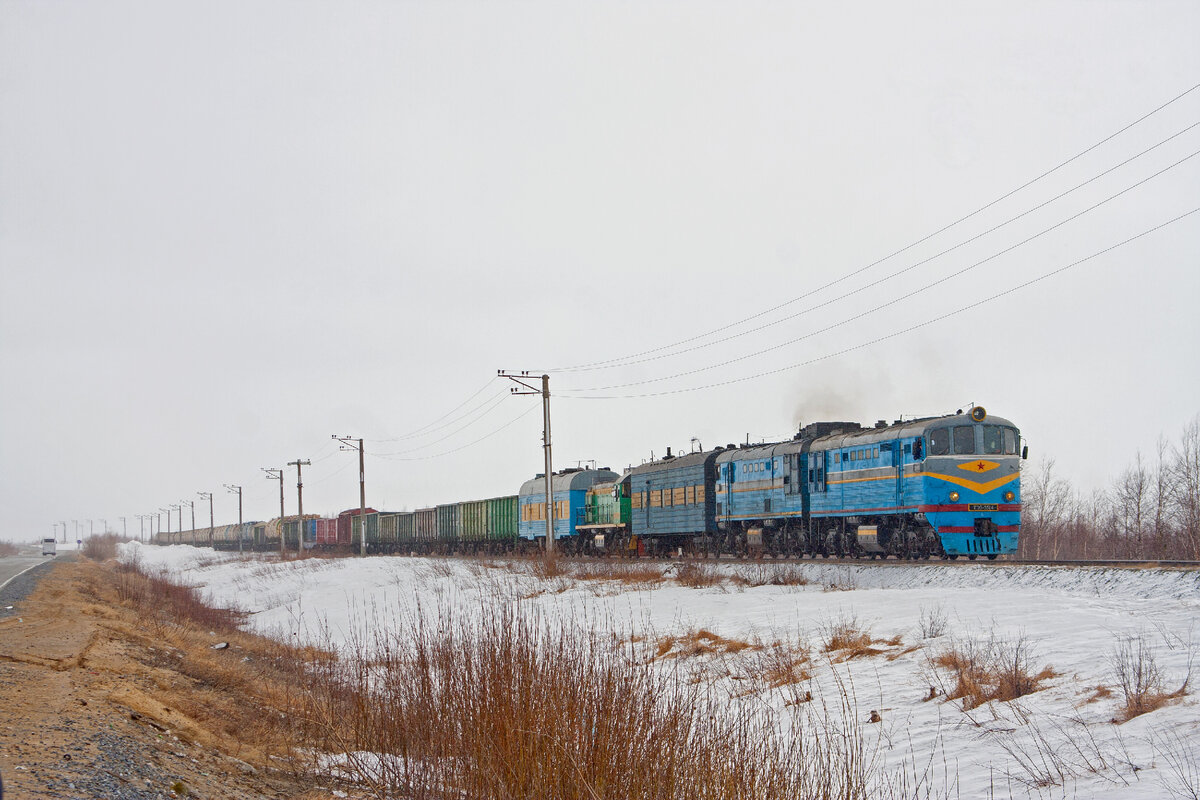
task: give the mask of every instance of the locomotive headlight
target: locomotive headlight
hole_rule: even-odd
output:
[[[1011,490],[1006,492],[1003,496],[1006,502],[1012,502],[1015,498],[1015,493]]]
[[[956,491],[952,491],[949,495],[949,500],[952,502],[957,502],[960,498],[960,494]]]

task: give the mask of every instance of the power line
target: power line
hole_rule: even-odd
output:
[[[531,405],[527,410],[489,433],[473,441],[451,450],[425,456],[411,457],[388,456],[380,454],[370,454],[374,457],[398,461],[422,461],[441,457],[462,451],[488,439],[514,424],[537,409],[537,405]]]
[[[982,238],[1049,205],[1148,154],[1200,125],[1197,121],[1154,145],[1074,186],[994,226],[923,259],[854,289],[817,304],[758,326],[729,334],[723,338],[710,341],[679,350],[595,368],[597,370],[629,367],[686,354],[729,342],[779,325],[861,293],[924,265]],[[821,290],[814,290],[811,295]]]
[[[561,390],[565,396],[572,396],[570,392],[606,391],[676,379],[727,366],[792,345],[822,333],[838,328],[915,296],[977,268],[1059,228],[1163,174],[1200,154],[1198,150],[1155,173],[1083,210],[1027,238],[957,271],[872,308],[840,320],[818,332],[814,332],[743,355],[710,365],[665,376],[605,386]]]
[[[488,402],[492,403],[480,414],[469,422],[439,438],[418,446],[405,450],[382,453],[380,455],[390,456],[401,455],[420,451],[451,438],[478,422],[497,408],[509,394],[502,392],[499,396]]]
[[[495,382],[497,378],[493,377],[461,403],[440,417],[425,425],[399,436],[388,438],[375,438],[370,440],[377,443],[400,441],[405,439],[414,438],[437,429],[433,427],[465,406]],[[474,413],[470,411],[454,420],[450,420],[440,427],[444,427],[472,413]],[[508,394],[502,392],[498,396],[505,396]]]
[[[728,335],[729,328],[741,325],[772,313],[854,277],[947,231],[1047,177],[1105,144],[1200,88],[1200,84],[1196,84],[1082,151],[960,218],[869,264],[791,299],[736,321],[724,323],[721,327],[665,345],[612,359],[555,368],[545,371],[554,372],[587,371],[621,363],[697,341],[718,334]]]
[[[840,356],[907,334],[994,301],[1064,272],[1168,226],[1200,211],[1199,206],[1160,224],[1076,261],[978,301],[914,325],[838,351],[782,367],[737,378],[694,387],[649,393],[621,395],[559,395],[573,399],[597,400],[602,399],[631,399],[672,395],[720,387],[778,374]]]

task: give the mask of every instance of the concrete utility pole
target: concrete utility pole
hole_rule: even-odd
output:
[[[209,547],[214,549],[213,497],[211,492],[206,492],[198,491],[197,494],[203,499],[208,499],[210,503],[210,517],[209,540]]]
[[[359,517],[360,527],[360,556],[367,556],[365,512],[365,487],[364,442],[362,438],[355,439],[349,436],[340,436],[334,435],[331,437],[341,443],[340,450],[347,451],[357,450],[359,456],[360,478],[360,513]]]
[[[126,517],[122,516],[118,518],[122,521],[123,531],[123,538],[127,538],[127,524]]]
[[[189,504],[191,515],[191,526],[190,530],[192,534],[192,540],[194,545],[195,538],[194,533],[196,529],[195,521],[194,500],[185,499],[180,502]],[[182,522],[180,524],[182,527]]]
[[[239,554],[243,551],[243,545],[242,528],[243,524],[242,501],[242,487],[239,485],[232,485],[224,484],[225,488],[231,493],[236,493],[238,496],[238,545]]]
[[[78,541],[79,535],[79,520],[72,520],[74,533],[75,533],[75,537]],[[64,541],[65,543],[65,538]]]
[[[280,488],[280,552],[281,556],[285,555],[285,548],[283,531],[284,517],[284,481],[283,470],[280,468],[260,468],[266,473],[269,479],[278,479]]]
[[[312,464],[309,460],[298,459],[293,462],[288,462],[289,467],[293,465],[297,467],[298,514],[298,556],[303,558],[303,527],[304,521],[303,517],[302,494],[302,466]]]
[[[171,530],[170,526],[171,520],[171,507],[159,508],[160,512],[165,512],[167,520],[167,531],[166,529],[167,536],[165,541],[168,545],[171,543],[170,536]],[[161,518],[160,520],[160,533],[161,531]]]
[[[510,391],[514,395],[541,395],[543,399],[544,423],[545,494],[547,531],[546,544],[547,559],[553,557],[555,548],[553,490],[552,485],[552,468],[549,377],[546,373],[541,376],[541,390],[525,381],[534,380],[526,370],[518,374],[511,374],[499,369],[496,376],[510,379],[525,388],[525,392],[513,386]]]

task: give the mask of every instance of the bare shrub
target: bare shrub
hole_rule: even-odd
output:
[[[1153,711],[1186,694],[1188,678],[1184,679],[1182,686],[1176,691],[1168,692],[1165,687],[1165,677],[1158,663],[1156,650],[1145,634],[1120,637],[1109,654],[1109,665],[1124,701],[1114,722],[1122,723],[1141,715]]]
[[[13,543],[5,541],[0,541],[0,557],[9,557],[19,555],[19,549]]]
[[[767,563],[759,562],[747,569],[736,574],[733,579],[742,584],[749,587],[770,586],[803,586],[810,583],[803,570],[799,565],[779,563]]]
[[[877,642],[862,627],[855,616],[826,621],[821,625],[820,630],[822,637],[822,651],[826,653],[838,653],[841,660],[848,660],[856,657],[882,654],[882,650],[872,647]]]
[[[1185,798],[1189,800],[1200,800],[1200,754],[1193,744],[1177,732],[1177,730],[1154,738],[1154,750],[1167,765],[1167,769],[1159,771],[1164,788],[1174,797]]]
[[[615,581],[625,584],[638,584],[657,583],[664,580],[664,568],[651,564],[633,563],[605,559],[586,562],[575,567],[570,576],[580,581]]]
[[[985,640],[971,639],[956,643],[931,659],[933,665],[949,672],[954,680],[954,686],[944,690],[948,700],[962,700],[964,710],[969,710],[991,701],[1010,701],[1040,690],[1042,683],[1058,675],[1048,665],[1035,673],[1030,642],[1023,634],[1012,640],[997,639],[993,636]]]
[[[921,606],[918,624],[922,639],[938,638],[944,635],[948,629],[947,612],[941,603],[933,606]]]
[[[82,550],[83,555],[91,560],[102,561],[117,558],[117,545],[130,540],[125,537],[112,533],[89,537],[84,543]]]
[[[675,580],[681,585],[691,588],[702,588],[719,585],[724,581],[724,577],[718,569],[712,565],[697,561],[687,561],[678,565],[674,575]]]

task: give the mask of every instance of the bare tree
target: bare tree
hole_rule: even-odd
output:
[[[1124,471],[1115,484],[1113,495],[1117,505],[1120,524],[1120,534],[1123,541],[1118,542],[1119,554],[1139,558],[1144,556],[1143,536],[1144,528],[1144,519],[1151,483],[1150,476],[1144,464],[1139,450],[1135,458],[1135,463]]]
[[[1184,429],[1179,443],[1174,449],[1171,469],[1172,475],[1175,516],[1179,525],[1182,549],[1186,558],[1193,560],[1200,559],[1200,415],[1197,415]]]

